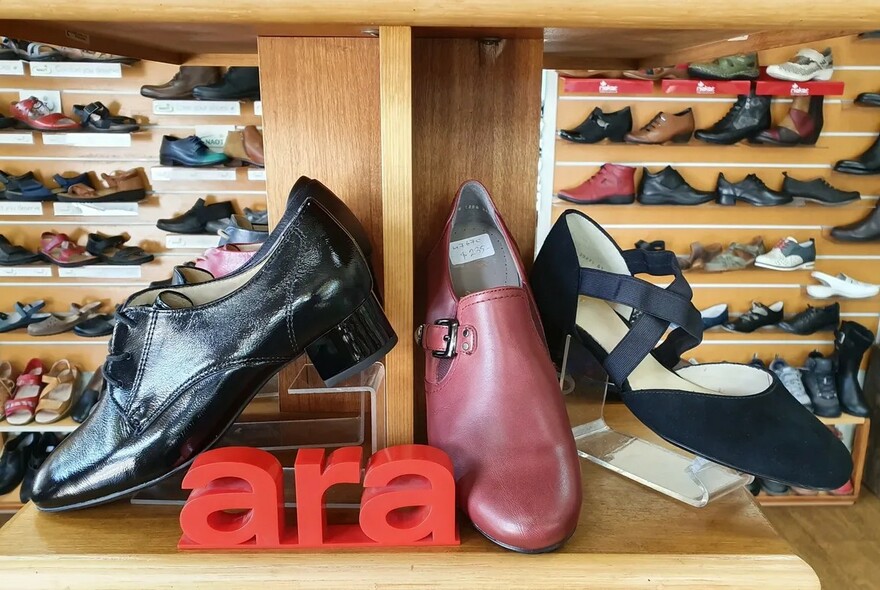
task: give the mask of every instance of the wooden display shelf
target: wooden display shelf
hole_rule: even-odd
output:
[[[830,425],[861,425],[867,423],[867,418],[852,415],[844,413],[840,416],[836,417],[824,417],[816,416],[823,424]]]
[[[137,506],[122,503],[70,513],[44,514],[29,504],[0,530],[0,563],[6,587],[89,589],[149,586],[156,590],[182,587],[217,590],[248,587],[275,588],[371,588],[391,586],[428,588],[534,588],[591,587],[612,589],[653,587],[676,588],[820,588],[815,574],[772,529],[747,491],[741,489],[697,510],[586,461],[582,461],[583,501],[578,530],[560,551],[541,557],[519,555],[491,544],[468,525],[461,524],[461,547],[421,549],[398,548],[381,553],[368,551],[320,552],[207,552],[185,553],[175,550],[180,533],[176,508]],[[606,418],[614,427],[660,442],[620,404],[606,406]],[[575,420],[580,408],[569,407]]]
[[[79,425],[69,416],[50,424],[41,424],[34,421],[24,425],[13,425],[5,420],[0,423],[0,432],[48,432],[69,433],[75,430]]]
[[[22,506],[20,499],[20,486],[18,486],[13,490],[6,494],[0,495],[0,513],[17,512]]]
[[[776,496],[761,492],[755,497],[757,502],[762,506],[841,506],[854,505],[858,498],[855,494],[843,496],[837,496],[826,493],[820,493],[814,496],[800,495],[792,493]]]

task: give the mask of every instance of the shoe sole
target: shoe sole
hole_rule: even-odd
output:
[[[582,205],[620,204],[619,205],[635,203],[635,194],[623,195],[615,195],[592,201],[584,201],[575,199],[561,194],[557,194],[556,197],[564,201],[575,204]]]
[[[105,496],[76,504],[60,507],[36,507],[42,512],[62,512],[78,510],[105,504],[122,499],[159,483],[171,477],[190,466],[201,454],[211,449],[231,427],[261,389],[276,375],[287,366],[306,354],[304,346],[303,353],[280,367],[255,388],[253,392],[232,419],[204,449],[189,460],[164,475],[134,487]],[[362,371],[387,354],[397,343],[398,339],[396,335],[378,351],[355,365],[351,368],[325,381],[326,387],[332,387],[336,384]],[[323,334],[315,339],[315,343],[322,338]],[[333,326],[327,332],[331,331],[338,326]]]
[[[813,262],[804,263],[800,265],[792,267],[778,267],[761,263],[756,261],[754,266],[761,268],[772,270],[787,272],[790,271],[814,269],[815,263]]]
[[[691,202],[682,202],[673,200],[677,198],[674,194],[666,194],[662,195],[638,195],[637,200],[640,204],[649,206],[656,205],[663,205],[686,206],[700,205],[714,201],[717,198],[715,194],[707,195],[700,200]]]
[[[829,81],[833,75],[833,69],[822,69],[808,76],[789,75],[771,74],[768,71],[767,75],[777,80],[792,82]]]
[[[862,200],[858,197],[838,202],[832,202],[824,201],[818,198],[812,197],[803,197],[795,195],[791,195],[794,203],[802,205],[809,202],[828,207],[837,207],[847,205]]]
[[[834,167],[833,171],[846,174],[865,176],[870,175],[880,175],[880,169],[876,170],[853,169],[845,167]]]
[[[519,553],[526,554],[539,554],[552,552],[563,546],[573,535],[574,531],[559,543],[544,548],[536,549],[526,549],[518,547],[501,542],[487,534],[471,521],[471,525],[482,535],[491,542],[505,549]]]

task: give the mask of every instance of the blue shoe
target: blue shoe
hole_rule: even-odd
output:
[[[729,320],[728,304],[719,304],[701,311],[700,314],[702,318],[703,330],[705,331],[724,324]]]

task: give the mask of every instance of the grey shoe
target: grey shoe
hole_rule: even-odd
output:
[[[721,253],[705,263],[704,270],[708,272],[723,272],[743,269],[755,263],[756,257],[766,252],[763,240],[760,235],[747,244],[732,242],[725,252]]]
[[[812,238],[804,242],[800,243],[794,238],[790,236],[778,242],[771,251],[757,257],[754,263],[757,267],[783,271],[789,271],[801,269],[810,269],[814,267],[816,256],[815,242]]]
[[[217,220],[213,220],[206,222],[205,226],[205,230],[207,233],[216,234],[233,224],[232,216],[225,218]]]
[[[246,207],[244,210],[244,215],[251,223],[256,224],[261,224],[265,225],[268,224],[268,211],[264,209],[260,210],[253,210]]]
[[[219,245],[234,244],[262,243],[266,241],[269,234],[268,225],[251,223],[245,216],[235,214],[232,218],[232,223],[226,228],[218,232],[221,237]]]
[[[777,356],[770,366],[770,370],[777,375],[787,390],[803,405],[812,412],[813,408],[812,402],[804,387],[799,371],[789,365],[782,359]]]
[[[93,301],[82,306],[74,303],[70,305],[70,311],[65,313],[51,313],[48,318],[40,322],[32,324],[28,326],[28,334],[32,336],[44,336],[60,334],[71,330],[76,326],[83,323],[95,315],[103,303],[100,301]]]
[[[813,405],[813,410],[816,415],[826,417],[837,417],[841,415],[841,411],[835,383],[835,374],[833,362],[830,358],[825,358],[819,351],[814,351],[809,354],[808,359],[803,369],[803,383]]]

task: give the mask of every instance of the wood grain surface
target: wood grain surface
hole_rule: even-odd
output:
[[[71,513],[43,515],[30,504],[0,530],[0,566],[9,587],[86,589],[93,590],[148,585],[157,590],[181,587],[221,589],[259,586],[263,588],[502,588],[525,589],[591,588],[614,589],[654,587],[673,588],[819,588],[815,574],[775,532],[744,489],[722,498],[702,509],[692,508],[582,460],[584,500],[577,532],[560,551],[541,556],[523,556],[492,545],[465,523],[461,527],[462,545],[456,548],[394,549],[381,554],[364,550],[291,553],[180,553],[174,548],[180,533],[176,509],[131,506],[123,503]],[[606,413],[613,427],[657,441],[623,406],[610,406]],[[573,420],[581,418],[577,410],[569,410]]]

